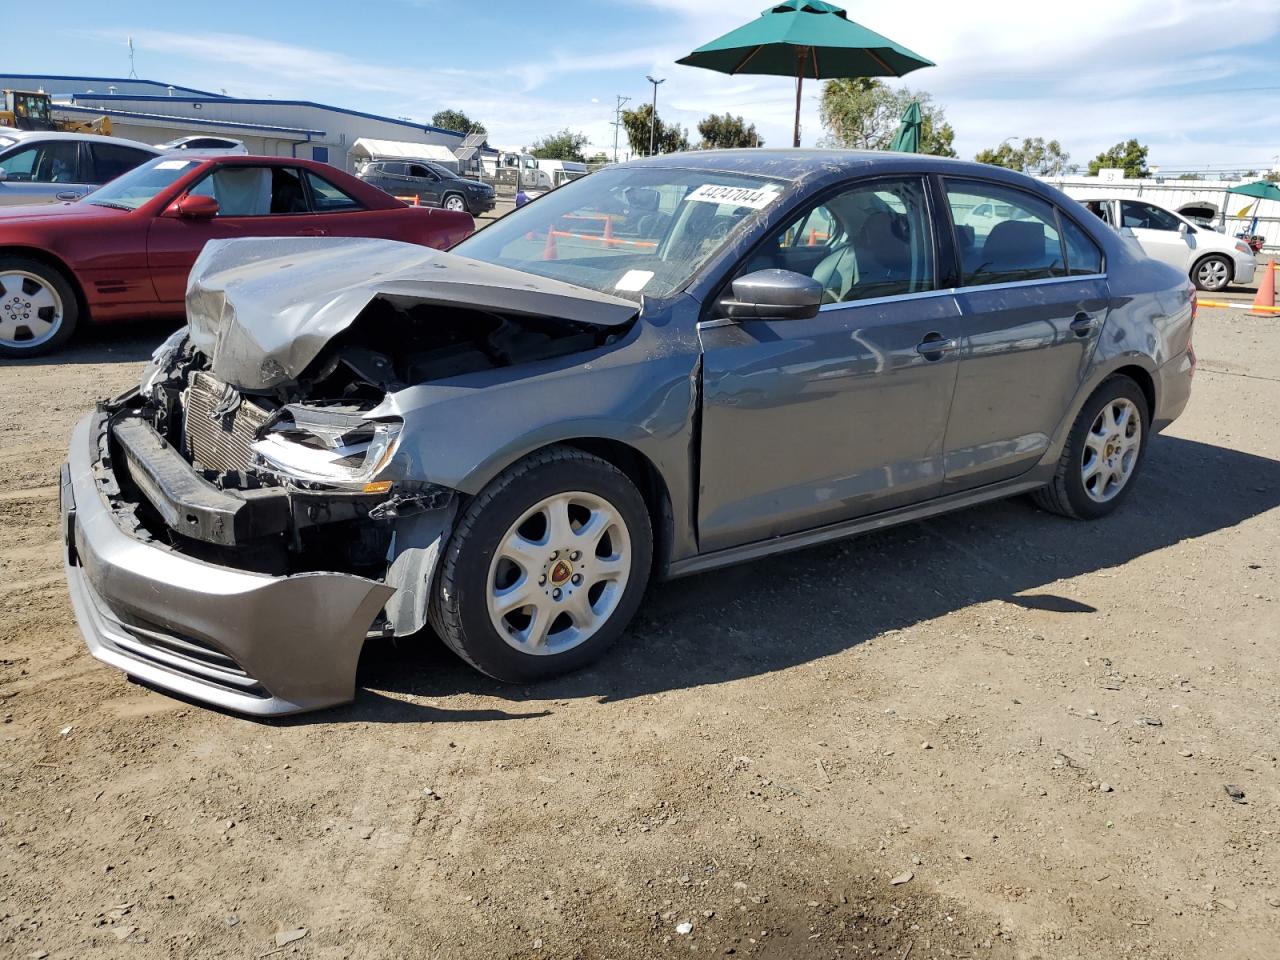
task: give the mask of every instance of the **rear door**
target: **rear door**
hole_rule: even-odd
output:
[[[1146,202],[1130,200],[1119,200],[1120,226],[1130,228],[1146,254],[1151,257],[1185,272],[1189,270],[1192,251],[1191,237],[1180,232],[1181,221],[1169,212]]]
[[[908,177],[855,182],[802,214],[754,250],[738,268],[737,275],[780,266],[808,273],[824,284],[827,304],[811,319],[778,321],[710,318],[699,325],[703,351],[703,397],[698,516],[701,549],[715,550],[837,522],[936,496],[943,479],[943,443],[956,375],[960,315],[953,297],[937,280],[935,240],[924,180]]]
[[[282,165],[260,166],[228,164],[218,166],[193,186],[187,193],[212,196],[219,201],[220,213],[214,218],[202,221],[161,215],[152,221],[148,235],[148,256],[159,301],[178,305],[183,302],[189,270],[207,241],[214,239],[268,236],[321,236],[326,234],[326,217],[312,213],[307,186],[300,168]]]
[[[1080,226],[1046,200],[1027,191],[987,181],[942,178],[943,191],[952,220],[969,228],[956,230],[961,275],[957,298],[965,331],[946,442],[944,494],[1012,478],[1030,469],[1043,455],[1056,428],[1080,386],[1110,304],[1101,250]],[[994,215],[985,222],[968,214],[989,203]]]

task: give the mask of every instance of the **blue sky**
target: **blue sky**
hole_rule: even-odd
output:
[[[667,78],[659,93],[659,114],[690,127],[711,111],[743,114],[772,145],[789,145],[793,86],[782,78],[730,77],[673,65],[678,56],[759,14],[765,0],[449,0],[315,0],[309,3],[233,0],[209,4],[60,0],[51,4],[5,4],[5,36],[30,41],[6,44],[4,69],[15,72],[128,76],[126,37],[133,36],[139,77],[243,95],[309,99],[423,121],[442,106],[458,106],[487,125],[496,146],[519,146],[565,126],[587,133],[596,146],[611,148],[614,94],[642,103],[651,95],[646,73]],[[1275,166],[1280,149],[1280,70],[1276,70],[1280,15],[1276,0],[1078,0],[1069,4],[927,0],[896,4],[849,0],[850,16],[939,63],[897,82],[928,91],[945,107],[963,157],[1012,135],[1058,138],[1081,164],[1110,144],[1134,135],[1151,146],[1151,161],[1167,169]],[[810,146],[821,136],[815,84],[806,87],[803,140]]]

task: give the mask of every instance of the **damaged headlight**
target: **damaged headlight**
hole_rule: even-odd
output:
[[[396,420],[368,420],[356,413],[341,409],[315,408],[290,405],[282,409],[280,417],[252,447],[260,467],[288,481],[366,493],[384,493],[390,490],[392,482],[376,479],[395,454],[403,422]]]
[[[143,370],[139,385],[139,393],[144,397],[149,397],[157,380],[167,377],[177,357],[181,355],[187,339],[188,329],[185,325],[173,333],[155,350]]]

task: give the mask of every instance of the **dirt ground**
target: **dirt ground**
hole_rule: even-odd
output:
[[[353,705],[283,722],[257,722],[212,712],[136,686],[89,657],[74,625],[62,579],[54,477],[73,421],[98,397],[126,388],[164,328],[100,331],[56,358],[0,365],[0,955],[42,958],[641,958],[712,954],[764,958],[1275,958],[1280,955],[1280,722],[1280,555],[1280,322],[1204,309],[1195,336],[1201,363],[1189,412],[1154,444],[1135,495],[1115,517],[1092,525],[1057,519],[1016,500],[655,588],[617,652],[593,670],[535,688],[505,687],[478,676],[430,640],[368,645]]]

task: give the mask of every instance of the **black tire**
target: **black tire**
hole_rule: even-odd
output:
[[[74,334],[79,318],[79,304],[73,287],[61,270],[41,261],[19,256],[0,256],[0,276],[19,271],[33,276],[55,293],[62,305],[62,318],[51,336],[30,346],[23,346],[24,333],[30,335],[31,329],[22,325],[19,317],[13,338],[5,338],[0,332],[0,357],[15,358],[33,357],[48,353],[61,347]],[[3,315],[7,305],[23,295],[20,291],[0,291],[0,326],[9,318]]]
[[[502,473],[467,505],[456,525],[438,569],[429,610],[430,623],[447,646],[478,670],[497,679],[510,682],[532,682],[575,670],[597,659],[618,639],[634,615],[644,595],[652,564],[652,527],[644,499],[628,477],[606,461],[571,447],[552,447],[523,459]],[[607,621],[585,640],[562,653],[534,655],[516,649],[496,630],[487,605],[491,561],[503,537],[523,514],[549,496],[568,492],[583,492],[607,500],[625,523],[631,543],[629,574],[619,602]]]
[[[450,200],[457,200],[461,205],[456,212],[470,212],[466,197],[458,193],[448,193],[443,196],[441,202],[441,208],[447,210],[451,209],[449,205]]]
[[[1031,495],[1041,509],[1070,518],[1084,520],[1098,519],[1111,513],[1129,496],[1140,472],[1150,435],[1150,412],[1147,398],[1137,383],[1127,376],[1117,375],[1105,380],[1083,406],[1072,427],[1058,464],[1054,481]],[[1136,460],[1125,483],[1112,498],[1101,503],[1088,495],[1081,471],[1085,449],[1085,438],[1108,404],[1119,399],[1127,399],[1133,403],[1140,415],[1141,435]]]
[[[1190,276],[1195,286],[1202,291],[1213,292],[1218,292],[1226,288],[1233,278],[1234,266],[1231,260],[1225,256],[1214,254],[1202,258],[1193,266]],[[1221,279],[1213,279],[1203,276],[1207,268],[1216,265],[1221,265],[1224,269],[1220,275]]]

